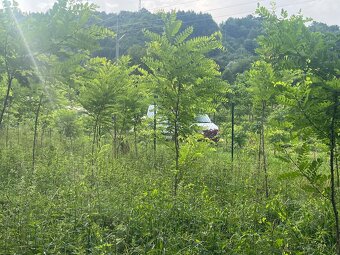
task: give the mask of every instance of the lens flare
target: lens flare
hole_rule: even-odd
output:
[[[23,32],[19,23],[16,17],[13,12],[12,8],[9,8],[10,12],[11,15],[15,24],[16,28],[19,33],[20,37],[21,38],[23,42],[28,55],[31,62],[33,64],[34,70],[39,80],[43,87],[42,88],[44,93],[47,97],[49,101],[49,102],[53,103],[52,102],[49,91],[48,92],[47,82],[44,78],[37,63],[36,59],[35,59],[30,47]]]

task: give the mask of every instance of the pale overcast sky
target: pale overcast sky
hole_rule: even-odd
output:
[[[142,7],[154,12],[161,9],[168,11],[173,9],[180,10],[193,10],[197,12],[207,12],[211,14],[215,20],[215,21],[219,23],[231,17],[242,17],[253,13],[258,3],[268,7],[270,6],[270,0],[200,0],[141,0]],[[284,8],[291,14],[297,13],[301,9],[304,16],[313,18],[314,20],[332,25],[340,25],[340,0],[277,0],[276,3],[278,9]],[[122,10],[137,11],[139,4],[139,0],[90,0],[88,1],[99,5],[99,10],[103,10],[107,12],[118,12]],[[52,6],[55,0],[17,0],[21,9],[24,11],[46,11]]]

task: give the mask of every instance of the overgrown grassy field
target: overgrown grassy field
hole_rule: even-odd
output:
[[[205,142],[198,142],[194,139],[181,144],[182,152],[180,162],[182,172],[177,196],[173,196],[174,165],[172,143],[168,142],[159,143],[155,157],[151,140],[139,143],[137,156],[132,147],[130,152],[113,157],[112,146],[102,141],[102,146],[97,148],[93,161],[91,155],[91,139],[85,137],[68,141],[56,134],[45,134],[45,138],[39,139],[36,166],[32,172],[30,131],[19,135],[16,130],[10,130],[8,136],[3,129],[0,151],[0,254],[309,254],[335,254],[334,225],[330,202],[312,187],[306,179],[294,173],[295,165],[283,162],[270,153],[268,157],[269,187],[269,198],[265,196],[263,173],[257,168],[257,155],[250,145],[238,150],[232,167],[229,154],[221,144],[216,145]]]

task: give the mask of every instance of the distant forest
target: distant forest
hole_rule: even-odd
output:
[[[192,26],[194,31],[191,37],[208,36],[217,31],[221,32],[223,36],[223,44],[226,51],[217,51],[211,55],[220,66],[223,78],[229,82],[234,82],[237,74],[242,73],[250,68],[252,63],[256,60],[257,55],[255,50],[257,46],[256,38],[263,33],[263,27],[261,18],[251,15],[241,18],[229,18],[220,24],[216,23],[210,14],[204,13],[197,13],[193,11],[177,11],[177,18],[183,22],[181,30],[185,30],[187,27]],[[94,55],[104,57],[114,60],[116,56],[116,39],[122,37],[119,41],[119,51],[120,55],[130,55],[134,64],[142,64],[140,61],[141,57],[145,55],[145,46],[146,38],[142,30],[146,29],[158,33],[162,32],[163,27],[161,18],[145,9],[143,9],[138,12],[123,11],[118,14],[101,12],[97,12],[97,20],[93,21],[112,30],[117,33],[117,38],[107,38],[102,40],[100,49]],[[340,33],[340,28],[336,25],[329,25],[314,21],[309,27],[312,32],[321,32]]]

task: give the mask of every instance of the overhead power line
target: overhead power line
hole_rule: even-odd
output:
[[[219,7],[211,9],[203,10],[199,10],[197,11],[204,12],[209,12],[223,9],[230,8],[238,7],[246,5],[254,4],[259,3],[264,1],[266,0],[256,0],[258,1],[253,1],[241,3],[232,5],[228,5],[223,7]],[[168,5],[168,6],[156,8],[150,9],[147,10],[158,10],[156,9],[162,10],[162,8],[166,8],[175,6],[177,5]],[[198,2],[197,0],[193,2]],[[191,2],[186,2],[189,3]]]
[[[215,11],[224,9],[229,8],[239,7],[241,6],[254,4],[256,3],[266,1],[264,0],[255,0],[239,4],[230,5],[222,7],[210,9],[205,10],[201,10],[200,12],[207,13],[211,11]],[[98,25],[103,24],[117,16],[113,16],[99,22]],[[123,24],[120,26],[121,28],[127,26],[137,25],[140,23],[138,22],[134,22],[136,23],[124,24]],[[173,4],[175,5],[168,5],[168,7],[171,7],[176,5],[178,4]],[[189,14],[185,14],[180,17],[182,17],[187,15],[191,15]],[[234,13],[236,14],[232,14],[232,15],[236,15],[239,13]],[[161,17],[157,20],[161,21]],[[197,0],[193,2],[198,2]],[[206,19],[205,17],[204,21]],[[192,2],[194,1],[189,1]],[[190,2],[185,2],[188,3]],[[116,15],[118,15],[117,13]],[[112,28],[111,26],[110,28]]]
[[[193,1],[188,1],[175,4],[163,6],[151,8],[148,8],[149,12],[151,10],[155,10],[160,9],[172,7],[176,6],[183,5],[191,3],[196,3],[201,1],[199,0],[195,0]]]
[[[310,4],[316,1],[317,0],[306,0],[304,1],[297,1],[293,3],[290,3],[281,5],[277,5],[276,7],[281,8],[289,6],[301,4],[306,3],[310,3]],[[227,18],[232,17],[236,15],[248,14],[252,14],[248,11],[244,11],[240,12],[230,13],[214,17],[217,18],[221,18],[225,17]],[[203,18],[196,18],[184,21],[181,23],[185,24],[207,20],[208,20],[212,19],[210,17],[207,17]],[[141,24],[138,22],[134,22],[136,23],[124,24],[120,25],[120,29],[125,28],[136,26]],[[143,29],[148,29],[164,27],[162,25],[154,24],[150,25],[142,28]],[[128,33],[136,31],[141,31],[141,28],[132,28],[124,32]],[[228,8],[227,6],[211,9],[206,11],[216,10],[220,10]],[[247,4],[245,3],[238,5],[233,5],[229,6],[230,8],[232,7],[236,7],[241,6]],[[157,18],[156,21],[162,21],[161,18]],[[191,14],[185,14],[180,17],[186,16]],[[114,26],[111,26],[107,28],[114,28]],[[254,0],[252,3],[255,3]],[[251,2],[248,2],[249,5]]]
[[[238,4],[230,5],[227,6],[210,9],[204,10],[198,10],[201,12],[205,13],[207,12],[219,10],[229,8],[239,7],[241,6],[254,4],[265,1],[266,0],[254,0],[247,2]],[[160,10],[163,8],[169,8],[174,6],[181,5],[185,3],[199,2],[199,0],[195,0],[197,1],[189,1],[187,2],[170,5],[165,6],[163,7],[147,9],[150,11],[151,10]],[[101,21],[99,21],[99,23],[94,24],[96,25],[100,25],[109,21],[110,20],[115,18],[115,16],[112,16],[108,18]],[[119,15],[117,12],[116,15]]]
[[[140,31],[144,29],[160,28],[164,27],[162,25],[152,24],[154,25],[144,27],[142,28],[129,29],[128,31],[125,31],[125,33],[136,32]],[[304,1],[297,1],[293,3],[281,5],[277,5],[276,7],[280,8],[289,6],[293,5],[297,5],[305,3],[312,3],[316,1],[316,0],[308,0]],[[225,15],[221,15],[214,18],[227,18],[232,17],[236,15],[247,14],[252,14],[248,11],[246,12],[239,12]],[[105,19],[101,20],[97,22],[92,23],[91,25],[95,25],[99,26],[115,18],[117,18],[118,17],[113,15]],[[210,18],[211,17],[207,18],[200,18],[196,19],[188,20],[185,22],[183,22],[183,24],[200,21],[209,20]],[[130,27],[133,26],[138,25],[141,23],[138,22],[134,23],[120,25],[120,28]],[[89,26],[85,25],[78,30],[67,36],[67,38],[69,38],[73,36],[73,35],[81,30],[85,29]],[[214,11],[228,8],[226,5],[225,7],[210,9]],[[247,3],[243,3],[238,5],[233,5],[234,8],[241,5],[245,5]],[[257,1],[253,1],[248,3],[249,4],[259,2]],[[160,17],[156,20],[161,21],[162,21]],[[202,11],[200,12],[205,12],[210,10],[204,10],[206,11]],[[107,27],[112,29],[114,27]],[[229,8],[231,8],[232,8],[230,5]]]

